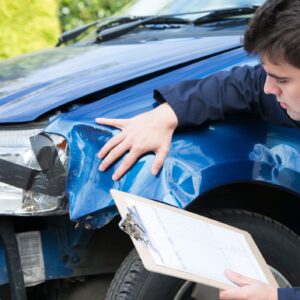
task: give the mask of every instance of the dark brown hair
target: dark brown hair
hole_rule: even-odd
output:
[[[300,0],[267,0],[256,12],[252,19],[250,20],[248,28],[245,32],[244,37],[244,49],[250,53],[268,57],[271,62],[276,64],[282,62],[286,62],[295,67],[300,68]]]

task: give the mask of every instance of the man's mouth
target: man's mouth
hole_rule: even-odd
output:
[[[288,105],[282,102],[280,102],[280,106],[284,109],[287,109],[288,107]]]

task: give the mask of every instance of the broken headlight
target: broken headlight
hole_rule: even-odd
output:
[[[66,213],[65,187],[68,161],[68,150],[66,140],[62,137],[58,135],[44,133],[42,129],[37,128],[25,130],[19,130],[15,128],[11,128],[4,130],[0,130],[0,214],[7,215],[38,215]]]

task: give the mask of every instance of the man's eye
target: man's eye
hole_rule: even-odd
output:
[[[288,82],[287,80],[277,80],[277,83],[282,84],[284,84]]]

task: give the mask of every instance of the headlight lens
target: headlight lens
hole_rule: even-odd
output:
[[[45,214],[51,214],[66,213],[66,206],[65,195],[63,194],[59,196],[52,196],[29,190],[25,190],[15,187],[13,183],[9,184],[0,182],[0,214],[28,215]],[[30,138],[39,134],[44,130],[41,128],[34,128],[36,129],[20,130],[12,129],[4,130],[0,130],[0,159],[8,161],[12,163],[30,168],[36,170],[42,170],[31,145]],[[58,158],[67,171],[68,155],[67,143],[63,137],[53,134],[47,134],[51,139],[58,154]]]

